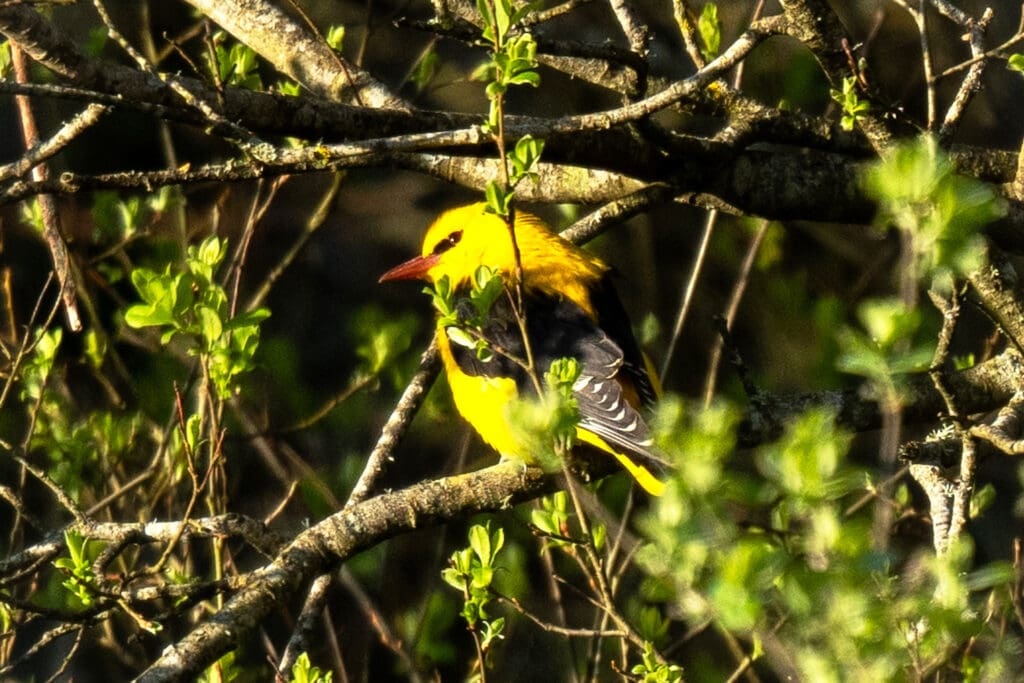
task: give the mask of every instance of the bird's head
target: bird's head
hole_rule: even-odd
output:
[[[512,272],[515,263],[511,237],[504,219],[485,211],[485,204],[479,203],[450,210],[441,215],[429,228],[425,236],[421,255],[399,265],[383,274],[378,281],[419,279],[434,283],[447,275],[453,287],[457,287],[471,278],[479,266],[486,265],[504,273]],[[535,217],[520,212],[516,221],[517,238],[522,249],[522,241],[531,239],[538,230],[546,231]]]

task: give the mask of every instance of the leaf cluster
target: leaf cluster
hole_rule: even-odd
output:
[[[515,194],[515,188],[524,180],[530,180],[536,182],[538,178],[535,168],[539,162],[545,143],[528,135],[519,139],[508,155],[508,160],[511,165],[508,186],[495,180],[489,181],[485,188],[485,201],[489,212],[504,217],[510,216],[511,204]]]
[[[132,282],[143,303],[132,305],[125,313],[125,323],[134,328],[156,327],[162,329],[161,344],[167,344],[177,336],[184,338],[190,346],[189,352],[199,354],[206,365],[210,378],[220,398],[228,398],[237,390],[235,379],[255,367],[253,359],[259,342],[259,323],[269,317],[269,311],[263,308],[232,315],[228,297],[223,287],[214,278],[214,273],[226,254],[227,242],[216,237],[209,237],[199,245],[189,247],[184,270],[177,272],[170,264],[160,273],[140,266],[131,273]]]
[[[318,667],[312,665],[308,653],[302,652],[296,659],[291,671],[291,683],[332,683],[333,679],[333,672],[330,671],[324,672]]]
[[[250,90],[263,90],[263,85],[258,70],[258,59],[255,51],[250,47],[242,43],[233,42],[226,48],[227,36],[224,32],[218,31],[213,38],[215,63],[214,67],[221,83]]]
[[[483,332],[489,320],[490,312],[494,304],[505,291],[504,281],[500,274],[490,267],[483,265],[478,267],[474,273],[468,296],[461,296],[453,289],[447,276],[442,277],[432,286],[425,287],[423,291],[431,297],[434,307],[438,314],[437,327],[443,330],[452,342],[466,348],[473,349],[480,360],[486,361],[493,357],[494,351]]]
[[[841,106],[842,115],[840,124],[843,130],[852,131],[857,125],[861,118],[871,109],[869,101],[861,99],[858,91],[859,83],[856,76],[850,76],[843,79],[841,90],[830,89],[830,98]]]
[[[492,619],[486,612],[493,600],[492,585],[498,567],[497,558],[505,543],[504,530],[499,527],[493,533],[489,523],[485,525],[473,525],[469,531],[469,546],[455,551],[449,558],[449,567],[442,571],[442,578],[451,586],[462,593],[464,599],[462,615],[471,631],[480,633],[481,650],[486,653],[493,642],[503,637],[505,622],[503,617]]]
[[[67,576],[61,585],[84,607],[90,607],[95,602],[95,576],[92,567],[101,550],[100,544],[94,543],[90,544],[89,538],[74,530],[69,530],[64,533],[65,542],[69,555],[58,559],[52,563]]]
[[[43,449],[50,461],[49,476],[63,487],[76,500],[84,488],[101,479],[96,467],[105,462],[114,464],[136,449],[144,448],[142,415],[134,412],[104,410],[95,408],[82,414],[63,384],[63,364],[57,360],[65,336],[59,327],[48,330],[37,328],[33,331],[33,348],[21,367],[19,397],[34,416],[34,429],[29,442],[29,447]],[[106,339],[92,330],[85,334],[84,355],[93,368],[99,369],[105,356]]]

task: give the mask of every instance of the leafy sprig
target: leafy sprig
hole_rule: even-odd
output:
[[[69,529],[65,534],[65,543],[69,553],[69,557],[63,557],[54,561],[54,566],[63,572],[68,577],[60,584],[71,593],[83,607],[89,607],[94,603],[96,594],[95,577],[92,566],[99,554],[100,548],[97,543],[90,547],[89,540],[80,533]]]
[[[534,169],[543,148],[543,142],[527,136],[519,140],[510,152],[507,148],[504,132],[504,98],[509,88],[516,85],[540,86],[540,76],[537,70],[536,43],[532,35],[520,27],[522,21],[541,4],[537,2],[516,6],[512,0],[477,0],[477,6],[484,24],[481,36],[490,49],[489,60],[474,74],[475,78],[487,81],[485,92],[489,102],[489,112],[483,130],[492,136],[498,146],[501,163],[501,177],[488,183],[485,193],[488,211],[507,218],[516,186],[524,179],[537,179]]]
[[[329,671],[324,672],[318,667],[312,665],[308,653],[302,652],[297,658],[291,670],[291,683],[332,683],[333,679],[333,673]]]
[[[262,80],[258,72],[258,62],[256,52],[250,47],[241,43],[234,43],[225,48],[226,36],[225,32],[216,32],[213,37],[215,53],[217,74],[221,83],[251,90],[263,90]]]
[[[423,291],[431,296],[435,308],[439,314],[437,324],[438,328],[444,330],[450,340],[454,343],[473,350],[481,361],[488,361],[493,355],[493,349],[484,335],[483,330],[488,321],[491,308],[504,291],[504,284],[500,275],[491,267],[483,265],[475,271],[468,297],[457,296],[448,277],[443,275],[433,286],[425,287]]]
[[[442,577],[449,585],[462,592],[464,599],[462,614],[470,630],[478,640],[480,651],[484,657],[494,641],[503,637],[505,619],[501,617],[492,619],[487,612],[493,598],[491,588],[497,568],[496,560],[505,543],[504,532],[500,527],[492,531],[489,523],[485,525],[475,525],[469,529],[469,546],[455,551],[449,559],[449,567],[442,571]]]
[[[147,268],[138,268],[132,272],[131,279],[143,303],[133,305],[125,312],[125,323],[134,328],[157,327],[162,329],[161,344],[168,344],[176,335],[186,339],[190,346],[189,352],[199,355],[219,396],[227,399],[237,390],[236,382],[238,377],[254,368],[254,357],[259,341],[259,324],[271,314],[264,307],[232,316],[227,292],[214,278],[214,273],[226,254],[227,242],[212,236],[199,245],[189,247],[184,270],[178,273],[169,265],[160,273]]]
[[[842,110],[841,124],[842,130],[852,131],[858,122],[870,108],[870,102],[860,99],[857,88],[858,80],[854,75],[843,79],[842,90],[830,89],[830,95],[833,100],[840,105]]]

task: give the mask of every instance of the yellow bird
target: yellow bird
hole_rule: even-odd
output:
[[[660,496],[665,486],[652,472],[668,467],[654,447],[649,428],[640,411],[654,402],[656,394],[624,309],[610,281],[610,268],[599,259],[555,234],[537,217],[519,210],[515,214],[515,235],[520,254],[526,327],[535,367],[543,374],[554,360],[567,357],[576,358],[582,370],[572,389],[580,413],[577,438],[615,457],[647,492]],[[448,330],[438,329],[437,341],[457,410],[491,446],[504,456],[530,463],[537,461],[507,422],[507,405],[522,392],[534,392],[534,385],[521,365],[509,359],[526,357],[521,330],[515,320],[510,297],[500,297],[491,310],[482,335],[499,351],[482,360],[472,348],[452,343]],[[420,255],[386,272],[379,281],[420,279],[434,284],[447,275],[453,292],[468,292],[477,269],[484,264],[502,276],[507,290],[514,291],[515,253],[505,220],[485,211],[485,204],[473,204],[443,213],[427,231]]]

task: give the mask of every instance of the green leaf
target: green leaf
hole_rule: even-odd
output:
[[[138,329],[150,326],[161,326],[173,323],[173,318],[167,310],[156,305],[136,304],[129,307],[125,313],[125,322],[131,327]]]
[[[341,52],[343,50],[343,46],[345,34],[345,25],[332,25],[328,30],[325,39],[329,47],[330,47],[337,52]]]
[[[90,29],[85,45],[84,49],[86,53],[94,57],[99,57],[101,54],[109,39],[109,34],[105,26],[97,26]]]
[[[841,127],[845,130],[852,130],[863,114],[871,109],[869,102],[860,100],[857,89],[858,85],[856,76],[844,77],[842,91],[830,90],[830,95],[832,99],[841,105],[842,110]]]
[[[970,501],[970,508],[969,515],[971,519],[978,519],[983,513],[995,500],[997,496],[996,490],[991,482],[987,482],[979,489],[973,492]]]
[[[497,48],[501,48],[511,25],[511,17],[512,11],[511,0],[493,0],[494,10],[494,21],[495,37],[494,42]]]
[[[506,81],[491,81],[485,88],[485,93],[488,99],[495,100],[506,92]]]
[[[484,623],[482,631],[481,646],[485,652],[494,640],[503,638],[505,619],[502,617]]]
[[[42,210],[38,198],[32,198],[23,202],[20,214],[21,223],[33,229],[38,233],[43,234],[45,227],[43,221]]]
[[[5,603],[0,602],[0,635],[9,633],[12,629],[13,621],[11,612]]]
[[[701,52],[706,61],[710,61],[717,57],[719,53],[721,40],[721,24],[718,18],[717,6],[713,3],[705,3],[698,21],[698,29],[703,45]]]
[[[1020,72],[1024,72],[1024,54],[1014,53],[1009,58],[1007,64],[1008,68]]]
[[[917,308],[907,308],[903,302],[893,297],[883,299],[870,299],[863,302],[858,308],[858,317],[873,341],[884,349],[892,348],[896,343],[911,338],[919,327],[921,319],[921,311]]]
[[[475,350],[477,347],[477,340],[472,336],[461,328],[453,326],[445,327],[446,335],[452,343],[462,347]]]
[[[190,254],[201,263],[210,267],[214,268],[219,265],[226,253],[227,244],[226,240],[221,240],[215,236],[210,236],[203,240],[198,249],[190,250]]]
[[[488,60],[478,65],[470,74],[470,80],[484,82],[489,82],[495,79],[496,75],[495,66],[492,60]]]
[[[505,190],[498,181],[490,181],[485,188],[485,197],[487,210],[503,218],[508,216],[511,203],[514,196],[514,192]]]
[[[100,369],[103,363],[107,350],[107,342],[106,337],[97,332],[95,329],[89,329],[84,338],[85,344],[84,353],[90,364],[95,369]]]
[[[533,71],[522,71],[511,78],[506,82],[510,85],[529,85],[537,88],[540,84],[540,78],[539,74]]]
[[[200,327],[202,336],[205,340],[208,347],[212,347],[221,337],[223,333],[223,326],[221,318],[218,312],[206,306],[199,305],[196,309],[196,313],[199,319]]]
[[[477,8],[483,22],[482,36],[484,40],[494,44],[496,38],[495,29],[495,18],[489,0],[477,0]]]
[[[548,534],[558,534],[559,532],[554,523],[553,517],[551,513],[542,509],[533,509],[531,512],[531,524],[536,527],[541,531]]]
[[[433,79],[436,73],[439,60],[438,54],[432,49],[422,55],[417,62],[410,76],[410,80],[416,88],[417,92],[421,92],[426,89]],[[477,78],[475,70],[470,80],[490,80]]]
[[[11,57],[10,44],[9,40],[0,41],[0,78],[5,78],[9,72],[11,67]]]
[[[488,266],[479,266],[474,274],[474,285],[471,294],[471,300],[477,312],[477,319],[471,322],[479,326],[483,326],[495,302],[504,292],[504,280],[496,271]]]
[[[481,525],[473,525],[469,531],[469,536],[470,546],[476,554],[480,561],[485,565],[490,563],[491,555],[490,535],[487,528]]]
[[[459,591],[463,591],[467,590],[467,580],[465,575],[452,568],[446,568],[442,570],[442,577],[444,581]]]
[[[484,589],[491,585],[494,574],[494,567],[486,565],[484,566],[476,566],[471,572],[471,586],[475,589]]]
[[[256,309],[238,314],[233,318],[224,323],[224,330],[234,330],[246,327],[256,326],[257,325],[271,316],[270,310],[264,306]]]
[[[291,683],[331,683],[333,679],[333,672],[322,672],[319,668],[312,665],[307,652],[302,652],[296,659],[291,671]]]
[[[282,80],[277,83],[276,87],[277,91],[286,96],[296,97],[300,95],[302,91],[302,87],[298,82],[290,80]]]
[[[77,531],[69,529],[65,533],[65,543],[69,553],[69,557],[59,558],[53,562],[54,566],[64,571],[68,577],[62,584],[78,601],[84,608],[90,606],[95,600],[92,586],[95,577],[91,565],[100,552],[98,545],[90,549],[89,540]]]
[[[197,414],[191,414],[187,419],[185,425],[185,437],[189,450],[193,453],[197,453],[202,441],[203,421],[201,416]]]
[[[788,427],[782,439],[763,448],[758,454],[757,465],[769,480],[776,482],[783,490],[790,493],[795,499],[813,501],[832,500],[860,484],[860,480],[852,481],[836,477],[843,456],[849,446],[850,438],[838,428],[833,415],[822,409],[805,413]]]
[[[246,45],[239,43],[235,43],[229,48],[224,48],[225,33],[218,32],[214,35],[215,53],[217,63],[216,68],[221,81],[227,85],[231,85],[252,90],[262,90],[262,83],[257,70],[257,57],[255,51]]]

